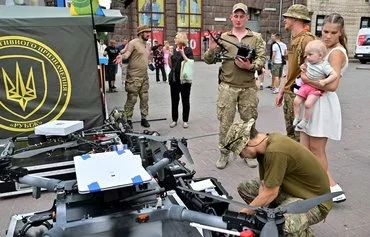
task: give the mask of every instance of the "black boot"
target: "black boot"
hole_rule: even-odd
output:
[[[142,119],[141,122],[141,126],[148,128],[150,127],[150,125],[146,119]]]
[[[131,120],[127,120],[127,123],[130,127],[131,130],[133,128],[132,121]]]

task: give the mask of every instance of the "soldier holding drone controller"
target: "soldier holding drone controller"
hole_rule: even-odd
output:
[[[211,37],[208,50],[204,56],[204,61],[208,64],[214,63],[217,55],[223,51],[223,59],[219,75],[219,83],[217,105],[217,115],[220,122],[219,133],[219,147],[221,155],[216,164],[217,168],[221,169],[225,168],[228,163],[229,151],[222,148],[226,145],[223,142],[227,132],[233,122],[237,108],[243,121],[248,121],[252,118],[257,119],[258,114],[257,111],[258,100],[254,74],[256,70],[261,70],[265,63],[265,45],[261,35],[252,31],[246,27],[248,20],[248,7],[242,3],[236,3],[233,7],[230,19],[233,23],[233,27],[231,31]],[[256,162],[247,164],[251,167],[256,167]]]

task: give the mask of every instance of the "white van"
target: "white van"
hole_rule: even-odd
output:
[[[368,62],[370,62],[370,28],[363,28],[361,29],[360,29],[357,37],[356,44],[355,53],[354,57],[358,59],[362,63],[360,64],[365,64]]]

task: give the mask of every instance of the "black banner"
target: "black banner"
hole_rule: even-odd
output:
[[[99,78],[97,70],[95,48],[93,37],[93,30],[91,25],[78,25],[78,19],[70,19],[59,24],[50,24],[47,19],[37,19],[41,23],[45,21],[44,25],[40,24],[27,26],[27,18],[24,25],[15,25],[18,19],[14,19],[12,26],[2,25],[0,21],[0,139],[26,132],[32,132],[35,126],[53,120],[83,120],[86,127],[101,125],[103,121],[103,105],[100,94]],[[69,20],[76,24],[68,24]]]

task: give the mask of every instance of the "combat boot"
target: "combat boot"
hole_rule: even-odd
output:
[[[127,124],[129,125],[130,129],[133,129],[132,120],[127,120]]]
[[[245,158],[244,160],[248,167],[251,168],[256,168],[258,165],[258,163],[256,159],[251,159]]]
[[[221,153],[221,155],[217,162],[216,163],[216,167],[219,169],[223,169],[227,166],[229,157],[229,154]]]
[[[142,119],[141,122],[141,126],[146,127],[144,128],[149,128],[150,126],[149,122],[145,119]]]

